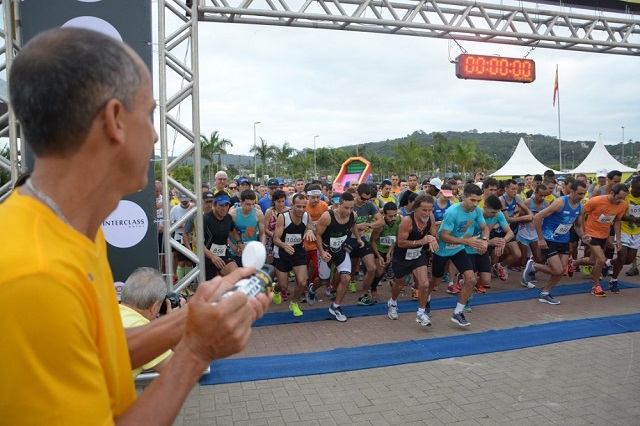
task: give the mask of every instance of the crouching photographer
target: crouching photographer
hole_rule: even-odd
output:
[[[181,296],[173,292],[166,293],[166,284],[160,272],[152,268],[145,267],[135,269],[125,282],[121,295],[120,314],[125,329],[141,326],[147,324],[159,316],[169,313],[173,310],[184,305],[187,301]],[[143,371],[151,370],[160,373],[172,353],[170,349],[161,355],[139,368],[132,370],[134,378]]]

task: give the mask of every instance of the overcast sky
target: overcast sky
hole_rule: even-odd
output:
[[[528,84],[456,79],[454,64],[449,62],[462,53],[457,45],[442,39],[323,30],[199,22],[201,129],[205,135],[216,129],[234,144],[229,153],[246,154],[253,143],[253,123],[258,120],[257,133],[271,144],[281,145],[285,140],[296,148],[312,147],[317,134],[317,147],[336,147],[402,137],[418,129],[426,132],[476,129],[480,132],[508,131],[558,136],[558,110],[551,105],[556,64],[559,68],[561,135],[563,140],[596,140],[600,134],[607,145],[621,142],[623,125],[625,140],[640,140],[640,57],[576,52],[537,48],[527,56],[536,62],[536,81]],[[531,49],[497,44],[459,42],[469,53],[521,57]]]

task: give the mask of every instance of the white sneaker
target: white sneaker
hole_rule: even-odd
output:
[[[392,305],[390,299],[388,302],[388,317],[393,320],[397,320],[398,318],[398,312],[397,303],[396,305]]]
[[[427,314],[425,313],[417,313],[416,320],[416,322],[420,324],[422,326],[430,326],[431,324],[431,322]]]

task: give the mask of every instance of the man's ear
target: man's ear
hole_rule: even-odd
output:
[[[124,119],[125,105],[119,100],[112,97],[106,104],[102,111],[104,121],[105,133],[109,139],[115,143],[124,143],[125,139]]]

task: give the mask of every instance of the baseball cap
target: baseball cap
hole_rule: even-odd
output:
[[[434,178],[428,183],[431,185],[435,187],[439,190],[441,189],[442,185],[442,180],[438,178]]]
[[[525,180],[521,178],[517,178],[516,181],[517,184],[525,184]]]
[[[204,191],[202,195],[203,202],[204,201],[210,201],[214,199],[214,195],[212,191]]]
[[[280,184],[276,178],[270,178],[267,182],[267,186],[270,187],[279,187],[280,185]]]
[[[245,177],[242,177],[238,179],[238,183],[239,185],[244,184],[251,184],[251,180]]]
[[[229,196],[225,193],[223,192],[219,192],[219,193],[215,195],[213,199],[214,203],[218,204],[219,205],[230,204],[230,200]]]
[[[178,196],[179,201],[189,201],[190,199],[186,194],[182,193],[181,192]]]
[[[596,177],[607,177],[608,171],[605,169],[600,169],[596,171]]]
[[[422,186],[423,185],[431,184],[430,183],[428,179],[424,179],[422,182]]]
[[[342,194],[343,193],[338,193],[334,192],[332,195],[331,201],[336,204],[340,202],[340,198]]]
[[[443,196],[448,198],[449,197],[453,197],[453,193],[451,185],[447,184],[443,184],[442,186],[441,184],[441,191],[440,191]]]

